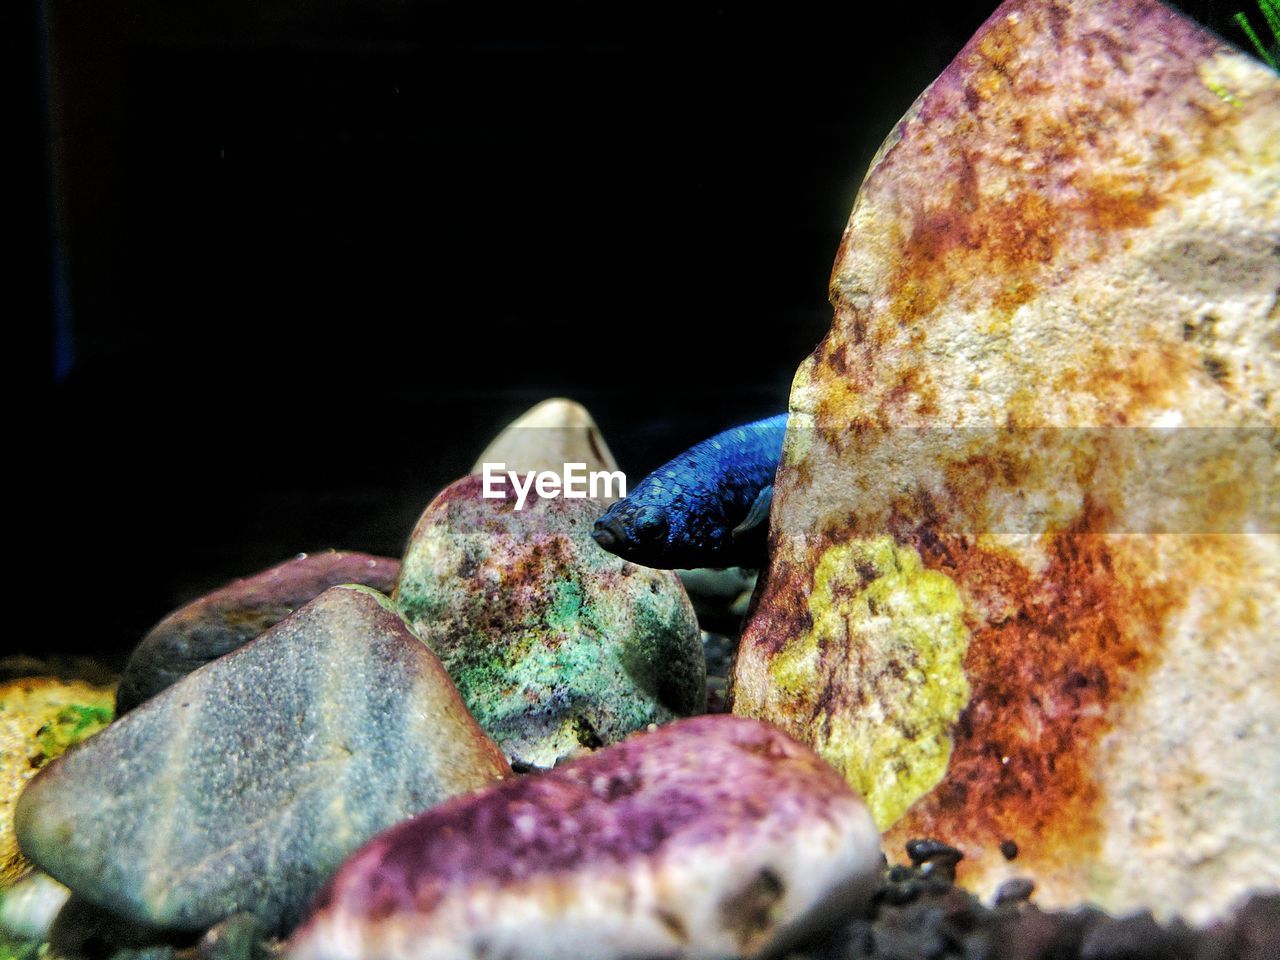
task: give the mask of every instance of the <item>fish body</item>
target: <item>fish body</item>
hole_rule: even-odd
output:
[[[727,430],[693,446],[645,477],[624,499],[612,505],[595,523],[592,535],[603,548],[637,564],[659,568],[725,567],[732,566],[761,567],[765,560],[769,507],[787,423],[786,413]]]

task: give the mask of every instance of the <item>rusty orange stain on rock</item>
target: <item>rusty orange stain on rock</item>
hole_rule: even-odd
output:
[[[1265,422],[1274,377],[1265,367],[1273,257],[1277,88],[1272,76],[1168,8],[1146,0],[1012,0],[1001,7],[886,141],[858,195],[832,275],[833,329],[797,375],[791,401],[794,422],[816,427],[810,436],[793,429],[775,491],[770,561],[744,632],[734,676],[733,707],[812,741],[862,789],[861,762],[888,781],[902,780],[894,759],[860,749],[862,728],[892,714],[909,740],[917,696],[878,703],[897,666],[908,614],[884,610],[872,581],[896,575],[858,567],[866,543],[883,540],[956,588],[963,603],[963,678],[970,699],[950,713],[946,772],[904,812],[884,806],[890,848],[913,835],[935,834],[966,849],[962,871],[989,894],[1010,868],[994,850],[1010,838],[1022,847],[1017,867],[1034,873],[1044,899],[1095,899],[1114,910],[1152,902],[1171,909],[1219,907],[1253,840],[1202,822],[1215,782],[1159,810],[1170,781],[1208,777],[1195,756],[1146,757],[1143,745],[1157,739],[1177,751],[1168,698],[1200,704],[1200,657],[1210,645],[1251,638],[1266,622],[1275,557],[1250,537],[1150,532],[1273,529],[1272,516],[1232,485],[1251,476],[1239,457],[1202,452],[1168,471],[1144,435],[1174,425],[1224,427]],[[1205,717],[1204,742],[1238,766],[1247,753],[1229,720]],[[1171,840],[1200,831],[1221,840],[1227,853],[1201,864]],[[1224,655],[1219,682],[1241,703],[1257,686]],[[1172,500],[1142,501],[1143,469],[1173,493]],[[936,432],[932,457],[904,449],[912,431]],[[1165,861],[1204,878],[1197,893],[1178,886]],[[1230,345],[1214,341],[1218,313],[1238,318]],[[1010,516],[1045,534],[1003,537]],[[984,441],[969,446],[960,432],[985,430]],[[1195,504],[1176,500],[1183,488],[1199,492]],[[1056,429],[1042,448],[1035,435]]]
[[[1096,399],[1099,410],[1104,412],[1100,419],[1105,426],[1126,426],[1143,412],[1173,401],[1196,371],[1186,353],[1176,351],[1153,336],[1150,343],[1137,345],[1109,345],[1094,356],[1089,367],[1063,369],[1054,382],[1055,389],[1072,393],[1082,393]],[[1010,405],[1008,424],[1013,428],[1035,423],[1039,400],[1033,391]]]
[[[1003,312],[1010,312],[1033,296],[1037,288],[1028,280],[1037,267],[1052,260],[1060,240],[1059,214],[1042,194],[1033,193],[997,196],[985,196],[979,186],[979,175],[973,158],[966,155],[953,172],[952,187],[944,203],[921,207],[909,217],[892,287],[896,291],[893,313],[902,321],[915,320],[929,313],[979,270],[999,271],[1009,281],[995,303]]]
[[[1095,749],[1124,702],[1139,689],[1143,676],[1162,656],[1161,638],[1167,617],[1185,602],[1184,585],[1162,588],[1132,549],[1115,553],[1110,536],[1073,531],[1040,540],[1046,561],[1033,572],[1023,558],[970,534],[941,534],[922,524],[901,539],[918,551],[927,569],[939,571],[962,587],[971,634],[964,669],[972,694],[953,732],[953,749],[945,778],[887,832],[886,849],[900,848],[911,837],[934,836],[961,844],[972,857],[1011,838],[1023,849],[1019,864],[1031,870],[1052,871],[1094,852],[1098,843],[1100,791],[1095,779]],[[814,627],[807,601],[814,585],[805,565],[776,557],[756,602],[766,612],[768,629],[752,636],[753,654],[771,658]],[[803,738],[816,718],[850,708],[833,701],[840,691],[828,685],[795,713],[770,714],[766,719]],[[815,555],[865,534],[855,517],[846,525],[830,524],[810,550]],[[1086,515],[1078,524],[1080,531],[1106,525],[1102,518]],[[842,691],[865,700],[873,694],[868,687]],[[825,637],[821,645],[853,642],[851,638]]]
[[[946,778],[893,827],[889,844],[915,836],[955,837],[972,851],[1013,838],[1024,852],[1019,866],[1050,871],[1097,851],[1101,791],[1095,779],[1094,752],[1121,704],[1137,691],[1146,672],[1160,659],[1162,630],[1168,615],[1185,601],[1184,587],[1154,588],[1134,553],[1114,554],[1109,536],[1072,532],[1043,540],[1048,564],[1035,574],[1017,557],[981,546],[973,537],[920,534],[913,539],[928,568],[943,571],[991,613],[983,620],[970,613],[971,636],[965,669],[973,695],[954,732],[954,747]]]
[[[900,251],[889,287],[895,292],[890,312],[902,324],[924,317],[977,276],[997,277],[1002,285],[982,304],[1007,316],[1038,293],[1067,243],[1078,249],[1071,254],[1097,257],[1109,246],[1103,235],[1147,225],[1163,205],[1201,190],[1204,182],[1184,175],[1187,159],[1200,154],[1219,125],[1232,121],[1233,111],[1206,88],[1201,99],[1178,98],[1193,84],[1195,55],[1208,49],[1204,34],[1168,20],[1168,13],[1157,4],[1130,4],[1131,15],[1110,33],[1094,30],[1077,40],[1082,70],[1094,63],[1097,84],[1108,89],[1097,96],[1062,98],[1049,71],[1064,69],[1061,62],[1037,63],[1028,58],[1043,35],[1064,33],[1073,15],[1070,4],[1006,4],[927,94],[917,115],[901,129],[902,138],[868,177],[868,190],[889,190],[897,209]],[[1186,55],[1152,67],[1147,45],[1151,30],[1179,28]],[[1175,146],[1170,133],[1135,131],[1134,113],[1158,98],[1181,142]],[[902,165],[920,165],[914,184],[893,182]],[[1133,62],[1142,61],[1142,75],[1130,74]],[[1099,161],[1122,157],[1124,166]]]
[[[911,381],[914,396],[888,382],[878,366],[900,354],[919,357],[918,345],[928,340],[927,319],[941,308],[975,310],[977,323],[1006,326],[1014,313],[1085,263],[1095,263],[1126,246],[1133,231],[1150,226],[1161,210],[1200,194],[1210,182],[1198,165],[1204,154],[1216,151],[1240,114],[1197,75],[1197,65],[1223,48],[1192,24],[1155,3],[1135,0],[1108,10],[1108,28],[1082,30],[1075,4],[1027,1],[1004,4],[921,99],[868,175],[848,230],[855,230],[859,207],[877,211],[866,227],[888,238],[884,299],[873,296],[854,303],[847,288],[861,289],[868,282],[843,273],[851,248],[847,231],[833,271],[831,298],[837,314],[831,336],[814,352],[819,372],[828,372],[813,408],[824,440],[838,446],[851,419],[857,429],[897,425],[903,414],[924,419],[941,412],[925,368],[911,375],[899,361],[899,382]],[[1097,377],[1143,376],[1142,369],[1098,360]],[[1070,51],[1046,60],[1040,55],[1046,35],[1071,44]],[[1078,72],[1074,90],[1054,72]],[[1160,56],[1162,50],[1177,47],[1178,56]],[[1134,394],[1146,391],[1143,383],[1135,380]]]

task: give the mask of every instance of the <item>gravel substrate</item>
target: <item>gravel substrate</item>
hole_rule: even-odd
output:
[[[1035,891],[1030,880],[1010,880],[997,894],[990,907],[953,883],[960,851],[932,841],[914,841],[907,846],[912,864],[887,866],[869,919],[853,921],[805,950],[788,956],[787,960],[1031,960],[1247,960],[1278,960],[1280,956],[1280,892],[1256,893],[1230,919],[1199,931],[1177,920],[1161,925],[1148,912],[1119,918],[1089,907],[1063,912],[1043,912],[1031,900]]]

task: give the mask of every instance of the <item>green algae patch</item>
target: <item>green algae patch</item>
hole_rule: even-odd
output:
[[[590,500],[537,498],[518,511],[507,501],[482,496],[482,478],[473,475],[451,484],[426,508],[409,542],[393,598],[424,642],[439,655],[471,712],[513,762],[526,767],[550,767],[583,749],[612,744],[653,723],[663,723],[706,709],[705,657],[694,611],[675,573],[637,567],[601,549],[589,535],[602,506]]]
[[[553,631],[567,632],[579,629],[581,621],[586,617],[583,600],[583,592],[578,583],[570,579],[560,579],[551,584],[551,600],[544,614],[544,618],[547,628]]]
[[[46,762],[59,756],[72,746],[81,742],[96,733],[112,721],[114,712],[111,703],[101,704],[73,704],[63,708],[54,718],[41,726],[37,732],[37,739]]]
[[[13,824],[14,806],[29,780],[41,769],[75,745],[97,733],[109,724],[113,717],[115,693],[113,688],[96,686],[83,681],[63,681],[47,677],[27,677],[0,685],[0,889],[19,879],[29,866],[17,847]]]
[[[932,790],[944,777],[951,751],[951,729],[969,700],[970,688],[962,668],[969,640],[959,588],[946,574],[925,568],[918,553],[886,536],[836,545],[823,553],[816,566],[808,607],[813,625],[776,655],[768,668],[773,691],[785,713],[809,717],[802,725],[811,743],[863,795],[880,830],[889,828],[914,802]]]
[[[43,955],[47,953],[40,942],[23,940],[11,937],[0,930],[0,960],[38,960]]]

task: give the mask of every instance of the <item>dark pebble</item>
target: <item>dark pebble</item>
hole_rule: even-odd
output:
[[[935,875],[931,875],[923,879],[922,886],[924,892],[928,894],[940,896],[948,892],[951,888],[954,877],[948,877]]]
[[[881,895],[883,902],[892,905],[901,905],[909,903],[917,899],[920,895],[920,887],[913,881],[908,881],[883,888]]]
[[[1149,912],[1110,922],[1099,922],[1092,926],[1085,935],[1080,947],[1080,960],[1135,960],[1148,957],[1178,957],[1173,936],[1156,922]]]
[[[1243,906],[1232,920],[1218,925],[1207,933],[1208,943],[1197,960],[1272,960],[1280,956],[1280,893],[1256,894]]]
[[[992,941],[992,933],[987,930],[979,930],[967,938],[964,943],[962,955],[965,960],[998,960],[996,949]]]
[[[1017,877],[1009,880],[1000,885],[995,894],[994,903],[998,906],[1003,904],[1029,900],[1034,890],[1034,882],[1027,878]]]
[[[956,862],[947,858],[940,857],[925,862],[918,867],[921,876],[937,879],[941,879],[948,884],[954,882],[956,874]]]
[[[1016,842],[1010,839],[1007,839],[1001,842],[999,849],[1004,858],[1009,861],[1016,859],[1018,852],[1018,846]]]
[[[56,957],[79,958],[121,957],[126,960],[136,956],[149,958],[173,956],[176,947],[187,946],[191,937],[148,929],[124,919],[77,896],[72,896],[55,918],[49,932],[49,954]]]
[[[175,948],[168,946],[154,946],[143,948],[125,948],[114,952],[110,954],[109,960],[178,960],[180,954]]]
[[[960,887],[946,883],[938,873],[925,877],[922,869],[900,866],[887,867],[869,917],[852,919],[803,950],[787,954],[787,960],[1280,960],[1280,894],[1255,895],[1232,917],[1199,931],[1175,919],[1162,927],[1148,913],[1117,919],[1092,906],[1060,912],[1045,912],[1026,900],[1034,888],[1030,880],[1015,877],[1001,886],[990,909]]]
[[[954,847],[937,840],[925,838],[909,840],[906,845],[906,851],[913,864],[920,865],[927,862],[957,864],[963,857],[963,853]]]

